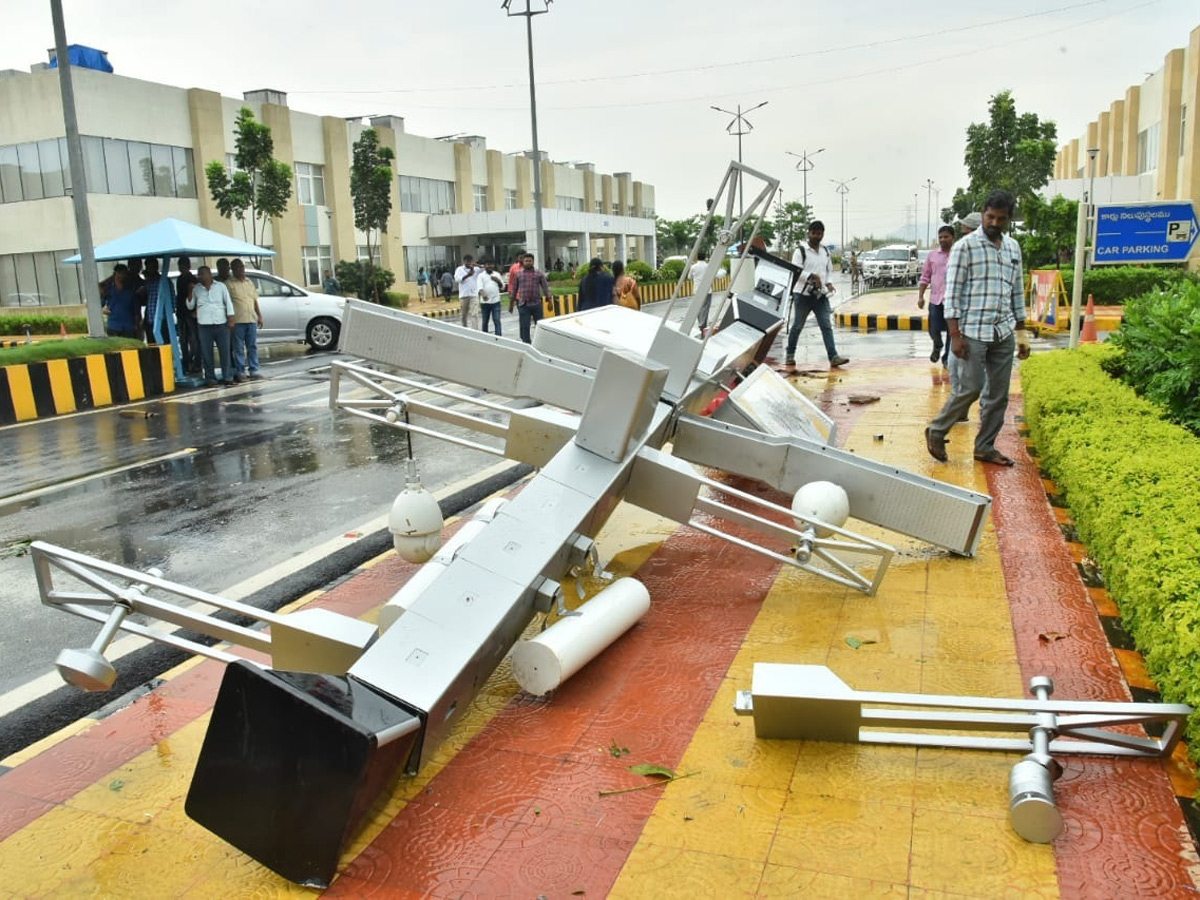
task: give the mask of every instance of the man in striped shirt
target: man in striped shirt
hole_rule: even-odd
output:
[[[946,273],[944,313],[958,372],[950,397],[925,432],[928,452],[938,461],[946,461],[945,438],[951,427],[965,416],[971,404],[985,391],[981,404],[981,424],[973,447],[976,461],[1010,467],[1014,462],[993,446],[1003,424],[1007,407],[1014,346],[1020,359],[1026,359],[1030,350],[1025,328],[1024,280],[1020,246],[1004,232],[1013,214],[1014,199],[1007,191],[992,191],[983,205],[982,227],[961,239],[951,250]]]

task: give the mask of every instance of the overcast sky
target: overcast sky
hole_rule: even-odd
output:
[[[1160,66],[1168,50],[1184,45],[1200,18],[1197,0],[1012,0],[1004,4],[878,0],[730,2],[726,0],[559,0],[533,20],[541,148],[557,161],[591,161],[603,172],[626,171],[656,187],[658,215],[678,219],[701,211],[737,150],[737,139],[725,133],[728,118],[708,108],[769,103],[750,117],[754,130],[744,138],[744,162],[781,179],[785,200],[800,199],[803,182],[788,152],[818,151],[808,178],[809,200],[837,240],[841,209],[831,179],[854,179],[846,207],[847,235],[885,234],[904,224],[917,197],[922,237],[926,220],[926,178],[941,189],[942,206],[966,178],[962,162],[965,127],[984,118],[990,95],[1011,88],[1019,106],[1058,123],[1060,143],[1081,133],[1091,118]],[[163,0],[64,0],[69,41],[106,49],[117,74],[239,96],[247,89],[270,87],[285,91],[296,110],[343,116],[389,113],[404,116],[409,133],[433,136],[463,132],[484,134],[490,147],[507,152],[530,147],[524,18],[506,18],[497,0],[357,0],[350,2],[210,0],[202,4]],[[4,0],[0,68],[29,68],[53,43],[48,0]]]

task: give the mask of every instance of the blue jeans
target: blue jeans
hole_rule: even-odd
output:
[[[481,303],[480,305],[482,320],[482,332],[489,332],[489,322],[494,322],[494,333],[498,336],[502,336],[501,323],[501,316],[500,301],[490,303]]]
[[[827,356],[831,361],[839,355],[835,345],[832,326],[831,308],[827,294],[804,294],[792,293],[793,312],[793,318],[787,339],[786,354],[788,359],[794,358],[799,337],[810,312],[814,314],[821,332]]]
[[[532,343],[532,330],[535,324],[542,319],[543,315],[542,305],[540,301],[535,304],[518,306],[521,340],[526,343]]]
[[[216,381],[213,347],[214,340],[220,355],[222,371],[222,381],[227,383],[232,382],[234,371],[230,350],[230,329],[226,323],[216,325],[198,324],[199,333],[200,353],[203,366],[204,379],[208,382]]]
[[[257,323],[252,322],[236,323],[232,338],[233,371],[230,375],[247,373],[247,362],[249,375],[257,375],[259,370],[259,362],[257,350]]]
[[[943,338],[943,333],[948,332],[944,314],[944,305],[929,303],[928,330],[934,345],[934,352],[941,355],[943,363],[947,362],[949,351],[949,337]]]

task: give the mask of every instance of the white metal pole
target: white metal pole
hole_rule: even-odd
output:
[[[1069,348],[1078,347],[1079,337],[1079,319],[1081,307],[1086,250],[1087,223],[1088,217],[1087,208],[1091,198],[1085,196],[1078,206],[1074,268],[1070,320],[1070,329]]]
[[[532,28],[532,18],[534,14],[530,5],[531,0],[526,0],[527,45],[530,92],[534,179],[535,228],[537,244],[536,259],[540,261],[543,269],[548,271],[548,262],[545,258],[545,244],[543,227],[541,162],[538,138]]]
[[[72,200],[81,262],[79,271],[86,308],[89,337],[101,337],[105,335],[99,291],[99,281],[88,208],[86,176],[81,143],[76,114],[67,41],[61,0],[50,0],[56,53],[72,188]]]

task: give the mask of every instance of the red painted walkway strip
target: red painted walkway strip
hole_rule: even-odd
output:
[[[1128,701],[1131,697],[1045,494],[1037,466],[1014,426],[1008,425],[1002,436],[1003,451],[1017,461],[1015,469],[988,469],[988,481],[1021,670],[1025,681],[1038,674],[1053,677],[1057,699]],[[1196,861],[1194,848],[1168,778],[1165,762],[1062,757],[1065,772],[1054,788],[1067,825],[1054,846],[1061,894],[1064,900],[1096,898],[1106,884],[1136,885],[1134,897],[1196,897],[1196,886],[1187,868]],[[1011,398],[1009,420],[1024,411],[1019,397]],[[1069,637],[1048,642],[1038,636],[1052,631]]]
[[[518,694],[398,815],[332,886],[328,896],[351,897],[423,895],[496,896],[604,896],[616,879],[657,800],[658,788],[601,798],[597,792],[644,784],[645,778],[628,773],[627,765],[645,762],[677,767],[777,575],[778,563],[685,529],[671,536],[637,573],[649,589],[653,603],[645,619],[546,701]],[[631,752],[618,758],[607,751],[614,744]],[[739,489],[753,491],[755,486],[739,483]]]

